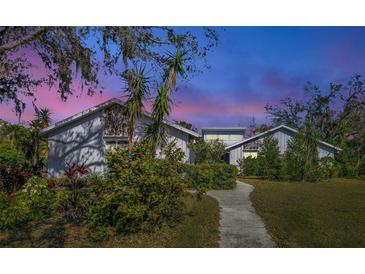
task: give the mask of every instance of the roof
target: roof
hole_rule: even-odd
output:
[[[240,141],[232,145],[226,147],[226,150],[230,150],[239,147],[244,144],[257,139],[268,134],[276,131],[283,128],[290,131],[294,133],[298,133],[299,131],[285,125],[280,125],[278,126],[273,128],[266,131],[253,136],[242,141]],[[325,146],[330,147],[338,151],[341,151],[342,149],[326,142],[319,140],[319,143]]]
[[[203,131],[201,132],[206,131],[228,131],[226,130],[233,131],[244,131],[247,129],[244,127],[205,127],[200,129]]]
[[[114,104],[118,104],[124,106],[124,102],[118,98],[114,98],[95,106],[76,114],[69,117],[50,126],[42,130],[41,131],[41,135],[46,136],[51,132],[74,122],[75,121],[99,111],[105,108]],[[194,137],[200,137],[200,134],[194,131],[190,130],[186,128],[169,121],[165,120],[163,122],[167,125],[171,127],[184,132]],[[144,115],[150,118],[152,117],[150,113],[144,111],[143,114]]]

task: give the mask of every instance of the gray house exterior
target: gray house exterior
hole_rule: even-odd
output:
[[[64,171],[66,163],[74,163],[83,164],[93,172],[100,173],[104,172],[106,165],[106,161],[105,157],[107,148],[127,143],[126,124],[120,125],[120,120],[116,119],[115,123],[109,121],[122,114],[116,107],[123,108],[124,102],[118,99],[112,99],[106,102],[70,117],[51,126],[45,129],[41,132],[42,136],[48,139],[48,177],[56,177],[62,175]],[[175,141],[177,146],[185,152],[184,162],[189,163],[194,160],[194,155],[187,146],[189,141],[201,136],[197,133],[173,123],[165,121],[167,131],[167,141]],[[152,120],[148,113],[144,113],[141,118],[137,119],[135,126],[134,139],[138,140],[144,137],[144,129]],[[155,152],[160,156],[160,148]],[[121,130],[115,130],[120,126]],[[108,114],[111,110],[115,111]]]
[[[264,132],[243,140],[232,145],[226,147],[226,149],[229,154],[229,163],[234,165],[238,165],[238,160],[243,159],[250,156],[253,157],[257,157],[257,153],[260,145],[266,135],[272,134],[274,138],[278,140],[278,144],[279,148],[281,154],[284,154],[287,149],[288,143],[298,131],[285,125],[281,125]],[[318,157],[321,158],[329,156],[330,157],[334,157],[335,153],[341,151],[341,149],[323,141],[319,141],[318,148]]]
[[[223,142],[226,146],[229,146],[244,140],[245,131],[246,129],[242,127],[207,127],[201,129],[203,139],[206,141],[219,140]]]
[[[42,130],[41,135],[48,139],[48,177],[56,177],[62,175],[67,163],[83,164],[93,172],[100,173],[104,172],[106,168],[106,152],[109,148],[127,144],[127,123],[124,110],[124,102],[118,99],[112,99],[99,105],[79,113]],[[175,141],[177,146],[185,152],[184,163],[194,163],[194,154],[188,147],[188,143],[202,136],[205,141],[222,140],[226,147],[227,155],[226,160],[229,164],[237,165],[239,160],[250,156],[256,158],[261,143],[267,134],[272,134],[278,141],[280,153],[284,154],[287,149],[288,143],[298,131],[287,126],[282,125],[248,138],[244,138],[245,128],[234,127],[216,128],[202,128],[202,135],[169,121],[164,121],[167,131],[167,142]],[[134,141],[144,138],[146,126],[153,122],[150,114],[145,112],[141,117],[136,120],[134,130]],[[341,149],[323,141],[319,141],[318,150],[318,157],[322,158],[327,156],[332,157]],[[156,155],[163,157],[161,149],[157,148]]]

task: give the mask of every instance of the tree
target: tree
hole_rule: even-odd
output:
[[[147,136],[151,141],[154,147],[158,145],[163,145],[165,141],[165,130],[163,125],[163,121],[165,117],[169,115],[171,108],[171,94],[172,90],[176,87],[177,78],[180,74],[183,78],[185,74],[184,63],[184,55],[186,54],[178,50],[173,54],[169,54],[167,58],[167,68],[164,77],[164,81],[153,104],[153,113],[152,111],[153,123],[147,129]]]
[[[34,104],[35,114],[35,119],[30,122],[33,146],[32,146],[34,150],[32,154],[31,163],[32,168],[35,173],[39,173],[44,165],[44,162],[40,163],[41,146],[41,142],[42,140],[40,136],[40,130],[45,128],[48,127],[51,121],[51,113],[49,109],[45,107],[46,108],[42,108],[38,109]],[[47,148],[43,147],[42,151],[42,155],[46,155]]]
[[[99,87],[98,72],[102,69],[109,74],[116,75],[122,74],[128,79],[131,72],[129,66],[139,61],[144,62],[149,69],[154,69],[156,82],[162,78],[169,61],[165,53],[167,49],[178,49],[186,54],[186,76],[198,73],[199,69],[196,60],[203,60],[209,50],[217,44],[218,36],[216,31],[210,28],[202,28],[203,34],[198,40],[198,35],[178,28],[162,27],[0,27],[0,103],[7,102],[14,102],[17,113],[21,114],[25,107],[20,95],[34,97],[34,91],[36,87],[42,84],[52,85],[57,84],[59,93],[62,99],[66,100],[73,92],[71,85],[75,80],[80,80],[83,86],[87,88],[87,93],[92,96]],[[31,61],[32,55],[24,54],[25,50],[40,57],[48,77],[38,79],[33,77],[30,72],[34,67]],[[100,51],[103,55],[100,61]],[[77,78],[75,72],[79,72]]]
[[[224,162],[224,156],[225,156],[227,152],[226,153],[225,147],[222,141],[218,140],[209,141],[209,142],[203,141],[205,140],[201,138],[195,142],[191,143],[188,144],[188,146],[193,152],[195,156],[195,163],[220,163]]]
[[[73,80],[73,71],[77,71],[83,84],[88,87],[88,93],[92,94],[98,82],[97,77],[98,66],[93,50],[87,45],[86,41],[90,29],[85,27],[81,28],[71,27],[0,27],[0,103],[7,102],[14,102],[17,113],[20,114],[26,106],[19,95],[34,97],[34,88],[42,84],[46,84],[51,85],[58,84],[58,91],[62,99],[66,100],[68,95],[72,94],[71,84]],[[43,63],[47,76],[46,78],[34,78],[30,72],[34,65],[31,60],[33,54],[39,56]],[[24,54],[25,50],[32,52],[32,54]]]
[[[259,130],[257,125],[256,122],[255,117],[252,117],[252,119],[250,123],[248,128],[249,132],[249,136],[253,136],[257,134],[258,130]]]
[[[275,106],[267,105],[265,108],[271,119],[273,125],[284,124],[298,129],[304,128],[308,118],[310,117],[313,130],[317,135],[318,138],[326,141],[345,149],[342,154],[346,151],[346,155],[341,158],[350,160],[352,162],[345,164],[354,166],[354,172],[357,173],[360,169],[361,163],[365,158],[365,97],[365,82],[362,76],[356,74],[346,84],[330,83],[328,90],[322,90],[317,86],[310,83],[306,86],[307,100],[303,102],[293,100],[289,98],[282,100],[280,105]],[[348,166],[346,169],[350,170]]]
[[[136,118],[140,117],[143,112],[143,105],[144,101],[149,94],[149,79],[146,75],[145,71],[145,67],[137,67],[132,71],[131,79],[127,79],[128,83],[127,87],[127,91],[129,95],[126,104],[126,109],[128,120],[128,142],[130,146],[133,142],[134,126]]]
[[[269,179],[281,179],[281,162],[280,153],[278,145],[278,140],[271,135],[267,135],[263,140],[258,152],[258,158],[260,162],[260,167],[262,168],[262,172],[263,176]]]
[[[297,134],[289,141],[284,161],[285,165],[285,173],[289,178],[290,180],[301,181],[317,181],[321,179],[321,175],[319,172],[318,145],[318,136],[315,132],[311,117],[306,118],[305,126],[301,130],[301,132]]]

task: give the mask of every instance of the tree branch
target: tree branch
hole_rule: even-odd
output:
[[[34,32],[30,34],[26,35],[26,36],[19,40],[13,41],[6,44],[0,46],[0,54],[15,48],[21,45],[23,45],[27,43],[32,40],[46,30],[44,29],[46,28],[39,28]]]

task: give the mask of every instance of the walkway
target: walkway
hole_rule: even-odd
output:
[[[249,198],[249,194],[254,188],[253,186],[248,184],[237,181],[237,187],[232,190],[218,190],[208,191],[208,194],[218,200],[221,209],[220,214],[221,219],[220,222],[220,247],[230,248],[233,247],[275,247],[275,244],[267,232],[261,218],[256,213]]]

